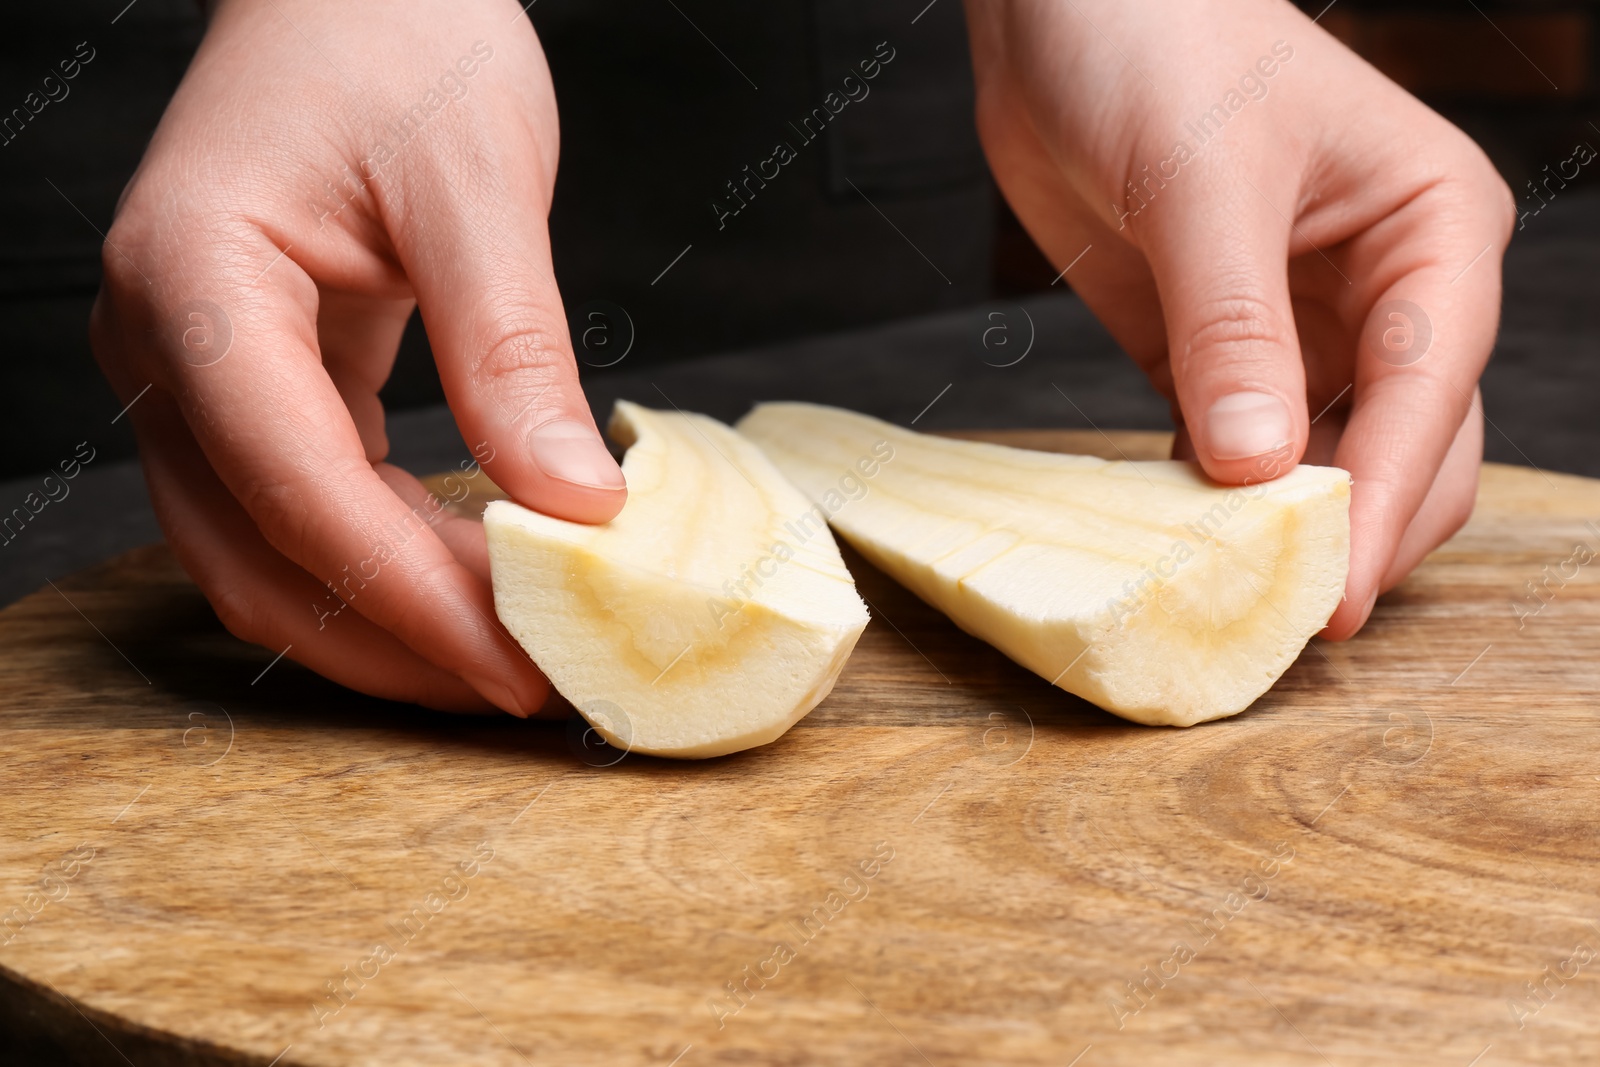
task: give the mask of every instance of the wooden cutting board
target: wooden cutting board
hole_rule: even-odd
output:
[[[1600,1062],[1600,597],[1592,568],[1568,563],[1578,542],[1600,550],[1600,482],[1490,465],[1473,522],[1382,603],[1357,640],[1313,644],[1270,693],[1241,717],[1184,730],[1131,726],[1052,688],[954,627],[847,552],[875,616],[832,696],[777,744],[692,765],[584,749],[562,725],[436,715],[349,694],[227,637],[162,547],[143,548],[35,594],[0,613],[0,910],[0,1027],[70,1049],[82,1062],[122,1064],[950,1064],[1579,1064]],[[986,435],[1015,444],[1100,453],[1109,443],[1094,433]],[[1542,611],[1519,620],[1514,609],[1548,564],[1556,575]],[[1161,455],[1162,436],[1120,434],[1127,455]]]

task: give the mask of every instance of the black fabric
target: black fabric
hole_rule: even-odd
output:
[[[720,0],[676,0],[676,6],[542,0],[530,10],[546,47],[562,112],[563,151],[552,224],[558,281],[572,312],[601,299],[626,309],[636,335],[630,362],[643,363],[971,304],[990,294],[993,195],[975,138],[970,67],[961,5],[942,0],[912,26],[916,5],[791,0],[752,5]],[[826,101],[847,100],[842,86],[849,76],[869,91],[831,116]],[[790,163],[765,165],[780,144],[793,150]],[[860,76],[864,60],[879,64],[874,79]]]
[[[960,3],[940,0],[912,24],[922,4],[784,0],[756,5],[720,0],[541,0],[528,10],[545,46],[561,109],[562,162],[551,222],[557,278],[580,339],[597,307],[632,335],[606,351],[578,353],[595,365],[629,342],[628,367],[972,304],[990,294],[993,197],[972,128],[970,72]],[[48,468],[86,437],[111,459],[133,452],[125,420],[112,424],[120,406],[92,363],[84,328],[98,279],[101,235],[204,28],[192,0],[140,0],[112,22],[122,4],[74,6],[12,17],[0,41],[0,116],[86,41],[96,54],[70,83],[70,95],[45,106],[0,152],[0,395],[9,400],[9,418],[0,421],[0,477]],[[384,399],[397,408],[437,402],[442,396],[421,325],[412,324]],[[861,101],[848,103],[812,143],[791,130],[882,43],[895,52]],[[796,156],[738,212],[720,221],[714,206],[785,138]]]

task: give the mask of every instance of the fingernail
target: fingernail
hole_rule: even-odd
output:
[[[1227,395],[1215,402],[1207,413],[1206,446],[1214,459],[1233,460],[1251,458],[1280,448],[1291,436],[1291,422],[1288,408],[1278,397],[1260,392],[1244,391]]]
[[[619,467],[593,429],[577,421],[556,421],[536,427],[529,435],[529,445],[536,465],[550,478],[588,488],[615,490],[625,488],[625,480]]]
[[[526,718],[531,712],[523,708],[522,703],[510,688],[495,680],[471,675],[463,675],[464,679],[483,697],[502,710],[519,717]]]

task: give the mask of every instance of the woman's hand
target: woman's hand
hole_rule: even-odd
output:
[[[625,499],[622,474],[603,446],[581,391],[550,260],[546,220],[558,157],[557,112],[544,57],[530,24],[514,0],[423,0],[398,6],[373,0],[221,0],[209,31],[121,202],[104,251],[105,279],[91,323],[100,365],[131,412],[156,510],[174,551],[232,632],[366,693],[448,709],[536,712],[549,684],[495,620],[481,527],[445,514],[414,477],[383,461],[388,447],[377,391],[388,376],[407,317],[420,305],[451,407],[467,442],[496,482],[525,504],[574,521],[606,521]]]
[[[1515,214],[1508,189],[1474,142],[1367,65],[1283,0],[1064,0],[968,0],[981,135],[996,178],[1019,218],[1096,314],[1171,402],[1179,429],[1175,455],[1197,459],[1220,482],[1240,483],[1280,474],[1282,457],[1341,466],[1352,473],[1351,560],[1345,600],[1328,624],[1327,637],[1347,638],[1363,625],[1379,592],[1392,587],[1467,519],[1474,503],[1484,424],[1475,389],[1495,337],[1500,297],[1500,262]]]

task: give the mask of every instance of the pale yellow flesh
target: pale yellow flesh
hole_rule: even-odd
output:
[[[623,464],[630,494],[621,514],[605,525],[586,525],[555,519],[501,500],[490,504],[484,516],[497,614],[555,686],[612,745],[636,752],[682,758],[712,757],[774,741],[828,694],[869,617],[825,523],[800,521],[812,506],[753,445],[719,422],[700,415],[654,411],[621,402],[611,422],[611,437],[628,448]]]
[[[1240,712],[1270,687],[1332,615],[1342,597],[1348,562],[1349,475],[1336,468],[1300,466],[1279,479],[1241,489],[1213,485],[1194,464],[1174,461],[1115,462],[926,436],[848,411],[805,404],[761,404],[737,425],[798,486],[824,506],[836,531],[869,559],[965,629],[1053,683],[1127,719],[1150,724],[1188,725]],[[874,476],[841,484],[842,478],[878,446]]]

